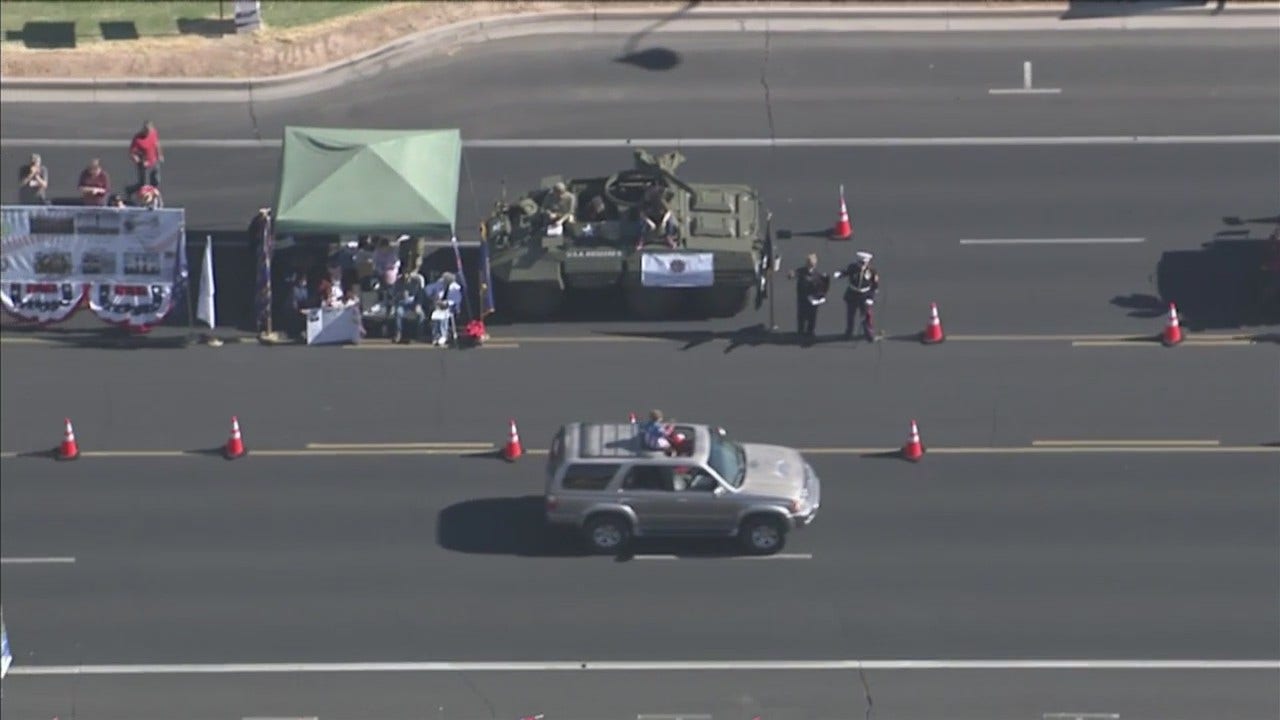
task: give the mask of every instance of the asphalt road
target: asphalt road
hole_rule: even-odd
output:
[[[473,45],[344,86],[340,92],[244,105],[107,105],[95,107],[88,118],[72,104],[24,104],[6,113],[5,136],[12,138],[121,138],[120,156],[144,115],[157,121],[163,138],[279,138],[285,124],[372,127],[461,127],[468,138],[665,137],[770,137],[770,111],[774,136],[785,137],[1276,133],[1280,123],[1280,46],[1271,30],[1229,31],[1089,31],[1028,33],[780,34],[764,34],[652,34],[642,38],[581,35],[544,36]],[[1058,96],[991,96],[988,90],[1023,87],[1022,62],[1032,61],[1034,87],[1062,89]],[[669,70],[650,70],[618,59],[642,51],[660,57],[664,51],[678,63]]]
[[[475,351],[227,347],[128,351],[5,342],[0,370],[0,539],[4,557],[75,557],[75,563],[2,565],[5,617],[18,666],[134,663],[1007,658],[1276,660],[1280,633],[1280,345],[1097,344],[1085,334],[1156,334],[1161,297],[1173,293],[1196,330],[1253,328],[1240,308],[1214,305],[1232,285],[1229,274],[1175,288],[1159,287],[1160,263],[1208,260],[1223,217],[1273,215],[1280,165],[1274,145],[688,150],[688,178],[754,183],[768,197],[778,227],[817,231],[834,221],[836,185],[848,187],[859,240],[844,246],[806,237],[784,245],[787,266],[814,250],[828,269],[863,247],[875,251],[884,276],[881,344],[826,342],[800,349],[785,336],[736,332],[768,318],[762,311],[717,324],[592,323],[496,329],[506,347]],[[767,74],[777,136],[1275,133],[1280,125],[1280,46],[1272,33],[1168,33],[770,38]],[[566,420],[622,418],[656,405],[675,417],[724,423],[735,436],[806,447],[826,484],[819,522],[793,537],[786,558],[751,562],[723,556],[716,547],[648,546],[632,560],[581,557],[575,544],[537,525],[542,456],[511,464],[453,453],[327,454],[304,450],[309,443],[502,443],[510,416],[534,451]],[[460,125],[468,137],[769,136],[760,78],[764,39],[663,37],[682,62],[665,74],[612,62],[619,48],[596,38],[555,38],[559,56],[530,40],[471,48],[360,83],[335,96],[254,105],[259,131],[271,138],[284,123],[403,127]],[[5,682],[4,714],[165,718],[186,697],[188,717],[287,715],[471,718],[547,712],[547,720],[703,712],[726,718],[863,717],[858,682],[817,672],[633,675],[523,674],[51,677],[13,675]],[[1137,717],[1274,717],[1275,671],[953,671],[868,673],[880,717],[1032,717],[1081,709]],[[41,150],[61,189],[91,151],[124,180],[113,148],[21,148],[10,137],[125,137],[144,113],[170,138],[254,137],[246,107],[124,106],[84,107],[5,106],[3,166]],[[239,228],[274,192],[277,151],[179,148],[167,152],[166,198],[188,207],[191,229]],[[625,150],[468,150],[460,218],[469,225],[500,186],[525,187],[548,173],[599,174],[630,161]],[[85,453],[152,449],[158,455],[90,456],[69,465],[29,456],[54,446],[69,415]],[[970,247],[960,239],[1143,237],[1141,244]],[[892,338],[922,329],[930,300],[939,302],[951,341],[933,348]],[[931,451],[919,466],[867,454],[902,443],[913,418]],[[987,88],[1017,86],[1024,59],[1036,62],[1036,86],[1062,87],[1062,96],[990,97]],[[252,454],[233,464],[190,451],[217,448],[237,414]],[[791,289],[778,290],[778,322],[791,328]],[[823,311],[821,332],[839,330],[838,308]],[[1098,442],[1168,443],[1099,451]],[[1093,442],[1093,447],[1048,447],[1044,441]]]
[[[1256,720],[1280,713],[1275,671],[952,671],[866,671],[866,689],[870,690],[872,714],[868,715],[864,685],[856,671],[736,671],[512,673],[329,673],[309,675],[131,676],[24,678],[7,683],[4,708],[23,717],[91,717],[97,720],[134,720],[139,717],[164,717],[173,720],[207,720],[245,717],[338,720],[397,719],[448,720],[513,719],[539,712],[552,720],[751,720],[849,720],[868,717],[898,720],[1023,720],[1030,719],[1075,720],[1075,712],[1087,712],[1081,720],[1189,720]]]

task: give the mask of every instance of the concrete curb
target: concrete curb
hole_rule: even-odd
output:
[[[326,65],[282,75],[251,78],[0,78],[0,102],[248,102],[285,99],[319,92],[466,45],[535,35],[636,35],[643,32],[694,33],[1015,32],[1089,30],[1280,29],[1280,3],[1267,2],[1213,12],[1213,7],[1163,8],[1157,13],[1135,9],[1129,4],[1091,8],[1098,13],[1064,20],[1071,7],[1066,3],[1002,6],[996,7],[963,3],[947,5],[868,5],[818,8],[726,6],[699,7],[679,15],[629,10],[561,11],[542,14],[517,14],[461,22],[416,33],[367,52]]]

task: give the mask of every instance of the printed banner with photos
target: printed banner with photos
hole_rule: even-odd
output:
[[[160,322],[172,309],[176,283],[186,281],[185,216],[183,209],[161,209],[85,207],[5,206],[0,207],[3,234],[0,240],[0,303],[6,311],[25,320],[46,323],[63,321],[85,303],[104,321],[136,328],[147,328]]]

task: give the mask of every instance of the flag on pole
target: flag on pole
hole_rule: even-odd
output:
[[[262,209],[251,224],[251,235],[257,235],[252,239],[259,242],[258,273],[256,281],[255,304],[255,313],[259,330],[268,331],[271,326],[273,302],[271,281],[272,277],[271,265],[274,241],[269,213],[266,209]]]
[[[463,287],[465,292],[467,283],[466,282],[463,264],[460,253],[460,247],[456,235],[451,237],[451,244],[455,257],[457,281]]]
[[[12,657],[9,642],[7,635],[7,630],[4,625],[3,616],[0,614],[0,679],[3,679],[12,663]]]
[[[483,318],[495,312],[495,304],[491,273],[490,258],[487,240],[482,239],[480,246],[481,250],[480,301],[480,316]]]
[[[197,318],[205,322],[211,329],[216,327],[214,278],[212,245],[211,236],[207,236],[203,260],[197,305]]]

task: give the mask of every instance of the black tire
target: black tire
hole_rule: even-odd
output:
[[[653,288],[637,286],[624,287],[624,298],[629,319],[654,321],[672,319],[678,315],[684,303],[684,296],[677,290],[665,288]]]
[[[615,514],[602,514],[590,517],[584,526],[584,538],[589,548],[594,552],[600,554],[622,554],[630,544],[632,533],[630,523],[625,517]]]
[[[738,538],[744,550],[752,555],[771,555],[777,553],[785,546],[786,538],[786,526],[781,520],[765,515],[758,515],[747,518],[741,525]]]

